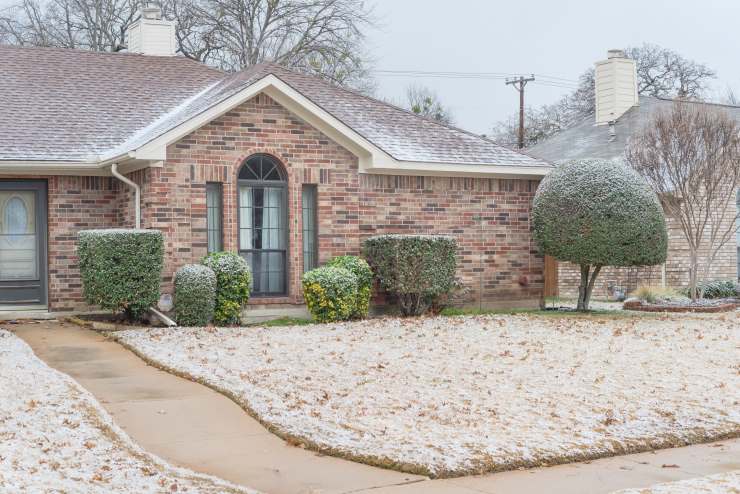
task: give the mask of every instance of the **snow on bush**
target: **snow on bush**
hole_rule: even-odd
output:
[[[313,448],[386,466],[444,476],[536,466],[653,449],[740,435],[740,381],[737,377],[737,349],[740,344],[740,313],[717,316],[594,318],[502,316],[401,319],[375,319],[357,322],[276,328],[180,329],[117,332],[115,336],[154,362],[226,391],[280,433],[298,438]]]
[[[440,297],[452,291],[455,287],[456,256],[457,246],[455,239],[447,236],[433,235],[399,235],[394,234],[373,236],[363,241],[363,253],[372,267],[383,289],[397,297],[402,315],[421,315]]]
[[[574,263],[611,266],[657,265],[665,261],[667,247],[667,237],[664,214],[657,196],[642,178],[632,169],[620,162],[605,160],[581,160],[566,163],[558,167],[545,177],[538,187],[534,200],[532,213],[535,239],[545,253],[557,259]]]
[[[357,256],[346,255],[334,257],[326,263],[327,266],[343,268],[351,272],[357,278],[357,292],[352,317],[356,319],[362,319],[368,317],[373,279],[373,274],[371,268],[365,260]]]
[[[737,470],[729,472],[679,481],[663,483],[646,488],[628,489],[618,491],[611,494],[721,494],[740,493],[740,470]]]
[[[216,276],[216,300],[214,316],[214,322],[218,324],[239,324],[241,320],[241,311],[248,301],[250,293],[251,280],[251,272],[248,264],[238,253],[228,252],[216,252],[208,255],[202,260],[202,264],[213,270]]]
[[[350,271],[341,267],[323,266],[307,272],[302,277],[303,294],[309,311],[316,322],[326,322],[341,321],[350,319],[355,311],[358,292],[358,281],[356,276]]]
[[[0,329],[0,462],[0,492],[15,493],[137,493],[189,492],[194,493],[241,493],[254,492],[215,478],[172,466],[144,451],[130,440],[88,392],[67,376],[52,369],[38,359],[24,342],[7,331]]]
[[[204,326],[213,319],[216,295],[216,275],[208,266],[188,264],[179,268],[175,275],[175,309],[177,324],[184,326]]]

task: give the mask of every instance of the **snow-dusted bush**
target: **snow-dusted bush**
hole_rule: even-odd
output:
[[[455,286],[456,255],[457,249],[456,241],[452,237],[425,235],[381,235],[367,238],[363,243],[363,252],[380,282],[381,287],[388,292],[397,296],[401,312],[404,316],[419,315],[425,312],[434,302],[439,297],[450,292]]]
[[[581,160],[566,163],[558,167],[543,179],[534,198],[532,215],[535,239],[543,252],[559,260],[581,265],[581,282],[578,308],[586,311],[595,280],[602,266],[623,266],[656,265],[665,262],[667,250],[667,234],[664,214],[657,196],[643,179],[633,170],[620,162],[604,160]]]
[[[740,284],[737,283],[731,280],[714,280],[710,281],[700,282],[697,287],[699,293],[704,298],[710,299],[721,298],[727,298],[740,297]]]
[[[162,234],[159,230],[111,229],[109,230],[88,230],[80,231],[78,245],[79,266],[82,280],[84,297],[89,304],[99,306],[103,309],[117,312],[123,311],[130,320],[139,319],[147,309],[157,303],[160,293],[161,272],[163,268],[164,247]]]
[[[312,317],[318,322],[330,322],[350,319],[355,309],[358,287],[358,278],[350,271],[341,267],[323,266],[307,272],[302,277],[303,294]]]
[[[241,323],[241,311],[248,301],[250,293],[251,273],[248,263],[238,254],[231,252],[217,252],[207,255],[201,263],[214,271],[216,278],[216,299],[214,315],[214,322],[218,324],[232,325]]]
[[[325,265],[329,266],[343,268],[353,273],[357,279],[357,295],[355,301],[352,317],[360,319],[368,317],[373,278],[373,274],[371,268],[365,260],[357,256],[348,256],[336,256]]]
[[[216,295],[216,275],[212,269],[203,265],[188,264],[179,268],[175,275],[175,315],[177,323],[182,326],[204,326],[213,319]]]

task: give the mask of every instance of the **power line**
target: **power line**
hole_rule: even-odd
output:
[[[432,71],[410,70],[387,70],[377,69],[370,72],[387,76],[426,77],[449,78],[497,79],[505,79],[508,77],[523,77],[530,74],[517,73],[495,72],[472,72],[450,71]],[[577,80],[543,74],[533,74],[540,80],[546,80],[553,83],[559,83],[568,85],[573,84],[575,85],[579,83]]]

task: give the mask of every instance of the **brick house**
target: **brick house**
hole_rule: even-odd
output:
[[[631,136],[644,127],[658,111],[669,111],[674,102],[669,99],[638,95],[636,70],[634,61],[627,59],[621,50],[610,50],[608,59],[597,63],[595,73],[596,95],[596,111],[595,115],[529,148],[529,154],[554,163],[577,159],[594,159],[623,160],[625,149]],[[687,287],[689,276],[689,253],[688,244],[676,219],[668,216],[666,220],[669,234],[669,249],[667,262],[660,266],[625,268],[604,268],[594,292],[598,296],[610,295],[614,287],[621,287],[630,291],[643,283],[656,286],[665,285],[676,288]],[[711,266],[709,277],[714,279],[736,280],[740,275],[738,256],[740,249],[740,231],[735,240],[724,244]],[[576,266],[567,263],[556,265],[548,258],[548,273],[551,265],[558,281],[552,284],[561,295],[572,296],[577,294],[581,274]],[[737,197],[727,204],[715,205],[725,211],[715,216],[722,217],[722,231],[726,231],[736,220],[740,199],[740,190]],[[719,106],[730,116],[740,122],[740,107],[695,102],[690,104]],[[700,264],[707,255],[706,247],[700,254]],[[555,294],[548,286],[549,295]]]
[[[542,296],[544,260],[537,253],[530,231],[530,210],[537,184],[551,166],[544,161],[513,152],[474,134],[440,124],[313,77],[265,63],[231,75],[175,55],[167,21],[146,18],[128,34],[131,53],[99,53],[53,48],[0,47],[0,122],[0,304],[9,307],[48,307],[50,311],[86,310],[76,258],[77,232],[82,229],[142,226],[161,230],[165,236],[166,256],[161,291],[171,294],[173,274],[182,264],[198,262],[208,251],[235,250],[249,260],[254,276],[252,306],[291,306],[302,303],[300,280],[302,273],[338,254],[358,254],[364,237],[380,233],[436,233],[454,235],[459,243],[459,275],[469,289],[464,302],[472,304],[536,304]]]

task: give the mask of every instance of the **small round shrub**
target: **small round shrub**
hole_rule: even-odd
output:
[[[329,266],[323,266],[307,272],[302,278],[303,293],[309,310],[314,320],[318,322],[330,322],[350,319],[355,309],[358,283],[357,278],[353,273],[344,268]]]
[[[160,295],[161,272],[163,268],[164,250],[164,241],[162,232],[157,230],[115,229],[106,230],[85,230],[79,232],[78,255],[84,296],[88,304],[99,306],[103,309],[118,312],[122,311],[129,320],[138,320],[151,307],[156,305]]]
[[[363,254],[368,261],[379,280],[382,288],[397,297],[402,315],[407,316],[421,315],[440,298],[450,293],[455,287],[455,280],[457,245],[453,237],[430,235],[380,235],[366,239],[363,243]]]
[[[213,319],[216,295],[216,275],[212,269],[203,265],[188,264],[179,268],[175,275],[175,317],[178,324],[182,326],[205,326]]]
[[[715,280],[711,281],[700,282],[697,287],[699,293],[706,299],[731,298],[740,296],[740,284],[737,283],[731,280]]]
[[[357,295],[353,312],[352,317],[359,319],[366,318],[369,312],[369,308],[373,279],[373,273],[368,263],[363,259],[357,256],[345,255],[347,256],[338,256],[330,260],[326,265],[329,266],[343,268],[354,274],[357,279]]]
[[[238,254],[231,252],[215,252],[208,255],[202,260],[202,264],[213,270],[216,277],[216,298],[214,314],[214,323],[224,325],[233,325],[241,323],[241,311],[248,301],[250,293],[251,275],[248,263]]]

